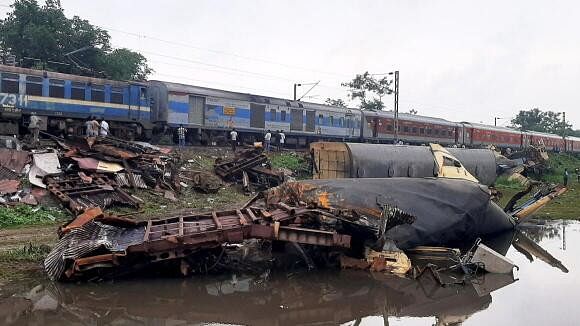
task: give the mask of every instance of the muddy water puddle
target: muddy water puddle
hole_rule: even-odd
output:
[[[209,324],[290,325],[459,325],[548,325],[576,325],[580,314],[580,273],[576,268],[580,262],[580,222],[543,222],[538,225],[527,224],[522,226],[522,233],[509,234],[485,241],[497,251],[503,252],[520,267],[513,275],[489,274],[468,280],[462,285],[441,286],[431,277],[423,277],[418,281],[365,272],[343,271],[315,271],[291,274],[273,274],[256,276],[230,275],[184,279],[142,279],[92,284],[64,284],[41,281],[0,298],[0,325],[176,325]]]

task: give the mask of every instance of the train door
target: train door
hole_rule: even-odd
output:
[[[203,125],[204,117],[205,98],[200,96],[196,96],[190,95],[189,100],[188,123],[191,124],[199,125],[199,126]]]
[[[378,136],[378,131],[379,119],[375,117],[372,120],[372,136],[373,138],[377,138]]]
[[[309,110],[307,111],[306,112],[306,118],[305,131],[310,132],[314,132],[315,130],[315,111],[311,111]]]
[[[354,128],[352,118],[352,113],[349,109],[345,115],[345,124],[346,136],[349,137],[353,136],[354,134]]]
[[[455,140],[455,144],[458,144],[460,139],[460,127],[456,126],[454,129]]]
[[[303,115],[303,110],[301,109],[291,109],[291,119],[290,128],[291,130],[302,131],[303,129],[304,118]]]
[[[264,129],[265,127],[265,111],[266,105],[262,105],[253,103],[250,103],[250,127]]]
[[[141,115],[143,97],[146,101],[146,96],[145,89],[137,85],[129,85],[129,101],[128,120],[139,120]]]

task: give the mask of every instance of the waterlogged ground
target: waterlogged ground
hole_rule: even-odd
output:
[[[281,275],[275,274],[255,276],[233,275],[185,279],[138,279],[96,284],[60,284],[46,281],[41,274],[32,274],[27,278],[4,284],[0,290],[0,325],[187,325],[192,324],[309,325],[457,325],[577,325],[580,318],[580,273],[577,268],[580,262],[580,222],[540,221],[540,225],[528,224],[522,226],[523,233],[507,234],[485,242],[504,253],[520,267],[513,275],[490,274],[468,281],[463,285],[440,286],[428,275],[418,281],[362,272],[344,271],[315,271]]]

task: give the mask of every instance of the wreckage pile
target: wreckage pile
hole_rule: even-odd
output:
[[[284,174],[273,170],[269,165],[267,156],[263,153],[262,148],[257,148],[249,149],[238,152],[233,159],[217,159],[214,166],[215,173],[226,181],[241,183],[245,191],[249,193],[259,190],[263,190],[280,185],[284,182]]]
[[[75,217],[93,207],[98,207],[104,210],[116,206],[122,206],[138,210],[143,201],[132,192],[128,192],[124,189],[143,189],[173,201],[177,201],[178,194],[189,188],[204,193],[215,193],[224,186],[221,178],[210,172],[193,166],[194,160],[182,160],[180,153],[175,153],[169,148],[157,147],[147,143],[123,140],[111,137],[87,138],[60,138],[51,136],[52,144],[41,150],[24,151],[19,148],[0,148],[0,204],[9,205],[27,204],[36,205],[49,192]],[[260,166],[251,166],[255,171],[251,173],[253,180],[262,176],[259,171],[264,170],[275,176],[273,172]]]
[[[276,243],[289,243],[309,267],[317,266],[316,260],[328,264],[340,264],[346,268],[358,268],[392,272],[403,275],[410,272],[412,265],[406,253],[415,251],[422,246],[444,246],[455,243],[473,241],[478,237],[513,229],[514,225],[525,216],[522,212],[530,207],[513,207],[513,211],[505,212],[494,203],[486,187],[470,181],[455,179],[431,179],[391,178],[387,179],[349,179],[290,182],[264,192],[257,198],[238,209],[193,215],[185,214],[139,222],[103,214],[99,211],[89,211],[61,229],[61,239],[45,261],[45,268],[53,280],[70,280],[114,277],[145,269],[152,269],[159,272],[178,271],[185,275],[216,271],[217,266],[227,268],[222,262],[228,258],[230,248],[258,240],[267,240]],[[471,259],[463,260],[462,268],[472,263]],[[546,196],[556,194],[556,189]]]
[[[425,270],[416,270],[409,257],[421,252],[437,252],[452,253],[456,268],[466,271],[473,265],[479,268],[474,258],[493,251],[474,245],[475,252],[460,252],[448,247],[467,242],[474,243],[479,237],[513,229],[518,222],[563,192],[566,188],[546,187],[518,207],[515,200],[503,210],[493,202],[489,188],[479,183],[454,156],[437,146],[430,147],[435,159],[437,178],[404,178],[324,179],[284,183],[284,175],[271,169],[265,154],[259,149],[242,150],[233,159],[216,159],[213,174],[195,169],[170,150],[144,143],[127,141],[110,137],[61,139],[52,137],[60,149],[31,153],[8,150],[1,163],[2,190],[21,201],[25,200],[17,171],[27,172],[29,182],[39,188],[45,188],[76,217],[58,230],[60,240],[44,262],[49,277],[54,280],[98,279],[115,277],[142,270],[175,271],[184,275],[207,273],[244,265],[245,254],[239,254],[251,246],[264,250],[266,264],[276,264],[274,257],[279,254],[286,257],[294,255],[309,268],[321,265],[384,271],[402,275],[421,275]],[[200,214],[176,213],[153,219],[140,218],[132,219],[106,211],[112,206],[124,206],[138,210],[143,200],[124,188],[148,189],[172,200],[186,187],[209,193],[216,192],[222,185],[222,181],[242,184],[246,192],[265,190],[245,205],[238,208]],[[433,273],[441,269],[430,267]]]

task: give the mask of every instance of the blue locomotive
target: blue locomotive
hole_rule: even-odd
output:
[[[82,134],[83,120],[92,117],[102,118],[110,122],[110,130],[117,136],[127,138],[146,138],[151,136],[153,126],[150,121],[150,107],[147,93],[148,87],[147,83],[117,81],[7,66],[0,65],[0,134],[18,134],[22,127],[26,126],[30,115],[35,114],[41,118],[41,130],[47,130],[55,134]]]

